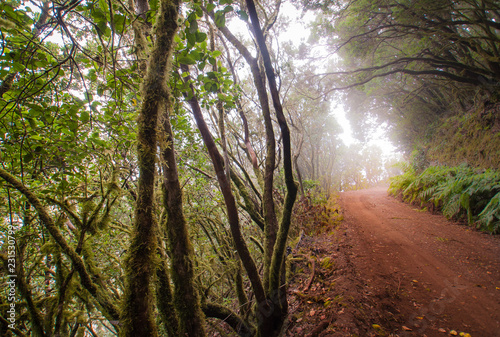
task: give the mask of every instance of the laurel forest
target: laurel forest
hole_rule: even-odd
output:
[[[498,126],[498,86],[500,82],[498,4],[489,1],[431,2],[440,9],[426,11],[430,1],[387,2],[353,1],[266,1],[92,0],[44,1],[6,0],[0,4],[0,258],[0,335],[5,336],[279,336],[287,327],[291,244],[310,221],[305,215],[311,205],[325,205],[336,192],[370,186],[388,177],[395,159],[370,142],[370,131],[383,124],[400,151],[416,162],[422,152],[427,164],[460,165],[451,147],[441,151],[433,146],[433,136],[450,139],[442,125],[475,110],[491,119],[476,135],[499,141],[491,125]],[[341,139],[342,128],[331,111],[343,100],[358,141],[348,146]],[[483,159],[467,156],[470,166],[498,169],[498,145],[482,149]],[[310,31],[308,40],[286,39],[295,23]],[[489,215],[498,217],[498,206],[490,205]],[[496,230],[495,220],[479,219]],[[491,184],[491,198],[499,185]],[[469,146],[481,147],[480,140]]]

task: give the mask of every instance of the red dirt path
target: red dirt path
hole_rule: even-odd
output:
[[[312,265],[303,262],[303,278],[299,276],[291,286],[291,317],[286,336],[447,336],[454,333],[468,333],[473,337],[500,337],[500,238],[485,234],[446,220],[443,216],[421,211],[413,206],[402,203],[386,194],[387,186],[342,193],[340,199],[345,218],[340,227],[318,236],[311,236],[300,253],[308,252],[317,260],[313,285],[310,289],[305,289]],[[327,257],[335,260],[335,269],[324,263]]]

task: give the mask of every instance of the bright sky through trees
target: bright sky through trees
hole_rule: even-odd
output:
[[[280,43],[291,41],[295,47],[299,47],[300,44],[307,43],[310,35],[310,25],[316,16],[311,12],[304,13],[297,9],[290,2],[286,2],[281,5],[280,15],[287,18],[288,25],[285,30],[281,31],[279,37]],[[344,106],[337,98],[337,102],[332,102],[332,113],[339,124],[342,128],[343,132],[339,135],[343,142],[348,146],[357,142],[353,135],[351,125],[344,110]],[[397,156],[395,148],[386,135],[386,126],[378,126],[367,138],[367,143],[379,146],[386,158]],[[242,24],[242,30],[247,31],[245,26]]]

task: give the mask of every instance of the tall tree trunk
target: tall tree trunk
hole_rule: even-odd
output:
[[[257,58],[254,58],[248,49],[225,27],[218,27],[225,37],[242,55],[250,66],[255,87],[257,91],[260,105],[264,122],[266,137],[266,158],[264,168],[264,174],[263,199],[262,203],[264,219],[264,287],[268,289],[269,277],[269,267],[271,263],[274,246],[278,229],[273,193],[273,189],[274,171],[276,163],[276,145],[269,104],[268,94],[266,90],[265,79],[261,73]],[[213,20],[213,13],[210,14]]]
[[[194,251],[191,244],[183,211],[182,193],[177,170],[173,140],[173,135],[169,117],[169,101],[168,96],[164,101],[165,106],[162,118],[163,135],[160,144],[164,181],[162,186],[164,197],[164,203],[167,213],[166,228],[168,243],[172,264],[171,272],[174,285],[174,303],[179,323],[178,335],[193,337],[204,336],[204,315],[201,310],[199,297],[194,284]]]
[[[283,212],[274,246],[269,274],[269,278],[268,295],[274,306],[274,309],[270,315],[262,317],[259,331],[260,336],[277,336],[281,329],[286,313],[286,290],[281,287],[280,276],[282,269],[289,229],[290,228],[292,211],[297,192],[297,186],[294,180],[293,174],[290,133],[283,110],[270,57],[260,25],[256,9],[253,0],[246,0],[247,6],[259,49],[263,59],[274,108],[282,136],[283,152],[283,163],[287,193],[285,197]]]
[[[155,220],[153,211],[156,164],[157,132],[157,123],[160,105],[164,91],[164,86],[168,77],[168,66],[172,53],[173,41],[177,28],[177,20],[179,8],[179,0],[161,0],[156,24],[155,44],[150,56],[142,89],[143,100],[139,113],[137,142],[139,176],[134,228],[128,253],[126,267],[124,300],[122,304],[121,319],[122,328],[120,332],[121,336],[134,336],[148,337],[157,335],[155,320],[152,312],[153,294],[151,287],[151,279],[155,271],[154,257],[156,249]]]
[[[192,84],[189,84],[190,93],[184,95],[188,98],[187,100],[190,105],[199,130],[212,162],[225,203],[226,207],[228,220],[235,246],[251,283],[256,299],[258,303],[266,302],[266,298],[264,288],[260,279],[259,272],[255,263],[251,255],[241,232],[237,205],[231,189],[230,178],[226,176],[223,158],[218,150],[214,140],[203,117],[203,115]],[[181,69],[183,73],[189,73],[189,67],[186,65],[181,65]],[[183,76],[187,84],[191,81],[191,76]]]

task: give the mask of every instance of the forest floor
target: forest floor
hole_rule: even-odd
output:
[[[342,193],[340,199],[344,220],[335,226],[327,226],[314,235],[304,236],[295,250],[294,276],[290,285],[290,315],[286,327],[286,336],[415,336],[426,337],[456,335],[478,337],[491,337],[500,336],[500,237],[495,237],[447,220],[443,216],[425,211],[401,202],[387,194],[387,186]]]

